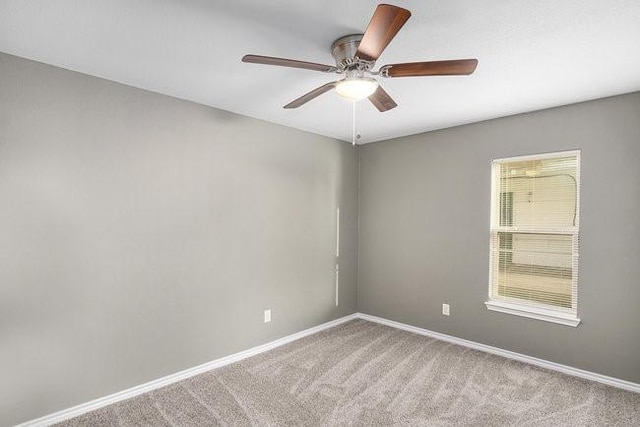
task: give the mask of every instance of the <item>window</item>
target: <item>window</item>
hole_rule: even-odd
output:
[[[490,271],[489,299],[486,303],[488,309],[577,327],[580,321],[577,316],[580,168],[580,151],[565,152],[494,160],[492,164]]]

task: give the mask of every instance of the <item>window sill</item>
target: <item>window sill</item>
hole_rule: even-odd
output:
[[[577,327],[580,323],[580,319],[573,315],[540,308],[522,305],[501,301],[488,301],[484,303],[489,310],[540,320],[564,325],[573,327]]]

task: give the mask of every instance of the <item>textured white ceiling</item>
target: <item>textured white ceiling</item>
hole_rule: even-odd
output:
[[[4,0],[0,2],[0,51],[288,126],[344,140],[352,139],[351,104],[330,91],[297,110],[284,110],[282,106],[319,85],[336,79],[336,75],[303,70],[241,63],[242,55],[249,53],[334,64],[330,52],[331,43],[340,36],[364,31],[378,2],[333,0],[234,0]],[[376,64],[467,58],[479,58],[478,69],[470,76],[383,79],[382,84],[400,106],[381,114],[366,100],[356,104],[359,144],[596,98],[640,90],[640,0],[448,0],[391,1],[411,11],[412,16]]]

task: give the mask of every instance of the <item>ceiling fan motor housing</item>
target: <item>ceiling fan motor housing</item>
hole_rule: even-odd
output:
[[[371,70],[376,62],[374,61],[368,61],[360,59],[356,56],[359,45],[363,37],[363,34],[351,34],[340,38],[333,42],[331,50],[339,72],[351,71],[362,72]]]

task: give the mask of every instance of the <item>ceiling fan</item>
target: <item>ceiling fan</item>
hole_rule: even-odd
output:
[[[344,75],[342,79],[322,85],[296,99],[284,106],[285,109],[297,108],[326,92],[334,88],[338,94],[353,101],[368,98],[377,109],[382,112],[395,108],[397,104],[373,76],[388,78],[420,76],[455,75],[468,75],[473,73],[478,63],[477,59],[467,59],[390,64],[382,66],[376,71],[372,70],[377,59],[409,18],[411,14],[408,10],[388,4],[379,4],[364,34],[354,34],[341,37],[332,44],[332,55],[336,62],[335,66],[289,59],[249,54],[243,57],[242,61],[248,63],[283,66]]]

